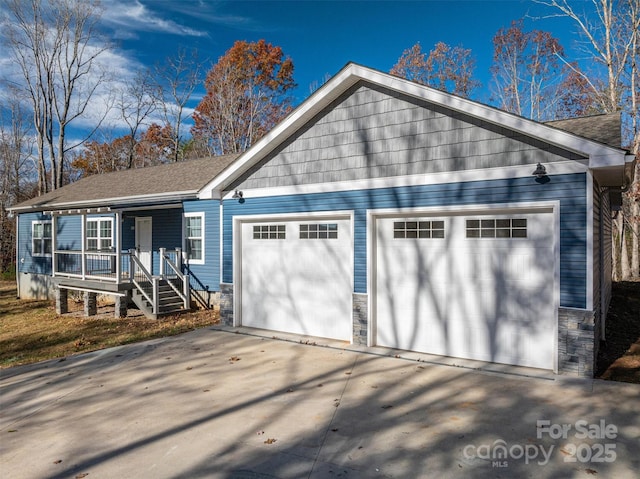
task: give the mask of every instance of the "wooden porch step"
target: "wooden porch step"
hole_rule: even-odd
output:
[[[132,300],[145,315],[151,319],[156,319],[161,316],[189,311],[184,308],[183,300],[165,280],[160,280],[159,285],[158,298],[159,302],[157,310],[157,313],[153,313],[153,306],[135,287],[132,292]],[[151,283],[146,282],[145,289],[150,291],[152,288]]]

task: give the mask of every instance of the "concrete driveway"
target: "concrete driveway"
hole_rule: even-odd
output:
[[[314,478],[437,477],[636,478],[640,469],[640,386],[551,376],[526,377],[531,371],[504,368],[502,373],[474,370],[459,362],[457,367],[433,364],[429,357],[380,349],[364,352],[343,343],[279,335],[249,331],[237,333],[214,327],[174,337],[1,371],[0,476],[10,478]]]

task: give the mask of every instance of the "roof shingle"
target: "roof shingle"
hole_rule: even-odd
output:
[[[104,206],[117,199],[119,203],[126,202],[127,198],[131,198],[132,203],[141,196],[164,195],[174,193],[183,195],[198,191],[236,159],[239,155],[233,154],[187,161],[137,169],[126,170],[89,176],[44,195],[30,199],[14,206],[12,209],[26,209],[43,210],[49,208],[59,208],[68,205],[79,207],[84,203],[91,205],[104,201]]]
[[[601,143],[621,149],[621,117],[620,113],[611,113],[566,119],[546,122],[545,124],[588,139],[594,140]]]

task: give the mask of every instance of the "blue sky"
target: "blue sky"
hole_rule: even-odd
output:
[[[124,55],[143,64],[151,65],[176,51],[177,47],[197,48],[200,58],[208,60],[210,66],[237,40],[255,41],[263,38],[272,44],[280,46],[293,59],[298,87],[295,93],[298,102],[308,97],[312,82],[321,82],[326,75],[333,75],[349,61],[385,71],[390,69],[404,50],[419,41],[426,52],[439,41],[472,49],[477,61],[476,75],[483,83],[483,87],[475,93],[480,99],[488,88],[492,51],[492,38],[499,28],[509,26],[511,21],[524,18],[526,27],[552,31],[568,49],[578,37],[570,34],[573,27],[565,20],[556,18],[537,20],[531,19],[551,12],[548,8],[527,0],[497,0],[346,1],[262,1],[152,0],[105,0],[105,18]]]
[[[490,96],[489,80],[492,55],[492,38],[501,27],[508,27],[512,21],[524,18],[525,29],[539,29],[552,32],[568,51],[576,45],[578,38],[571,22],[561,18],[539,18],[556,12],[531,0],[424,0],[402,1],[267,1],[159,0],[102,0],[104,11],[100,26],[105,36],[112,39],[115,47],[102,58],[102,63],[113,75],[114,80],[97,92],[91,110],[95,119],[83,118],[74,123],[74,131],[91,128],[110,94],[118,86],[118,82],[133,76],[136,70],[154,65],[176,54],[179,48],[196,49],[207,70],[238,40],[255,41],[263,39],[282,48],[285,54],[291,57],[295,66],[294,78],[298,85],[293,94],[297,105],[310,95],[312,83],[320,84],[351,61],[386,72],[394,65],[404,50],[419,42],[426,53],[439,41],[471,49],[477,61],[476,76],[483,84],[473,95],[474,99],[488,103]],[[102,124],[100,132],[104,139],[112,139],[122,133],[117,116],[112,114],[109,121]],[[0,50],[0,70],[9,77],[15,67],[5,52]],[[188,107],[193,109],[205,92],[202,86],[196,90]],[[589,9],[592,2],[572,2]]]

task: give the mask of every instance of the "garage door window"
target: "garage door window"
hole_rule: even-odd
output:
[[[466,220],[466,238],[527,238],[527,219],[523,218],[506,218],[504,219],[474,219]]]
[[[440,220],[434,221],[397,221],[393,223],[394,233],[394,239],[406,239],[419,238],[423,239],[440,238],[445,238],[445,230],[444,221]]]
[[[338,225],[335,223],[331,223],[327,224],[300,224],[300,239],[338,239]]]
[[[253,228],[253,239],[286,239],[286,225],[254,225]]]

